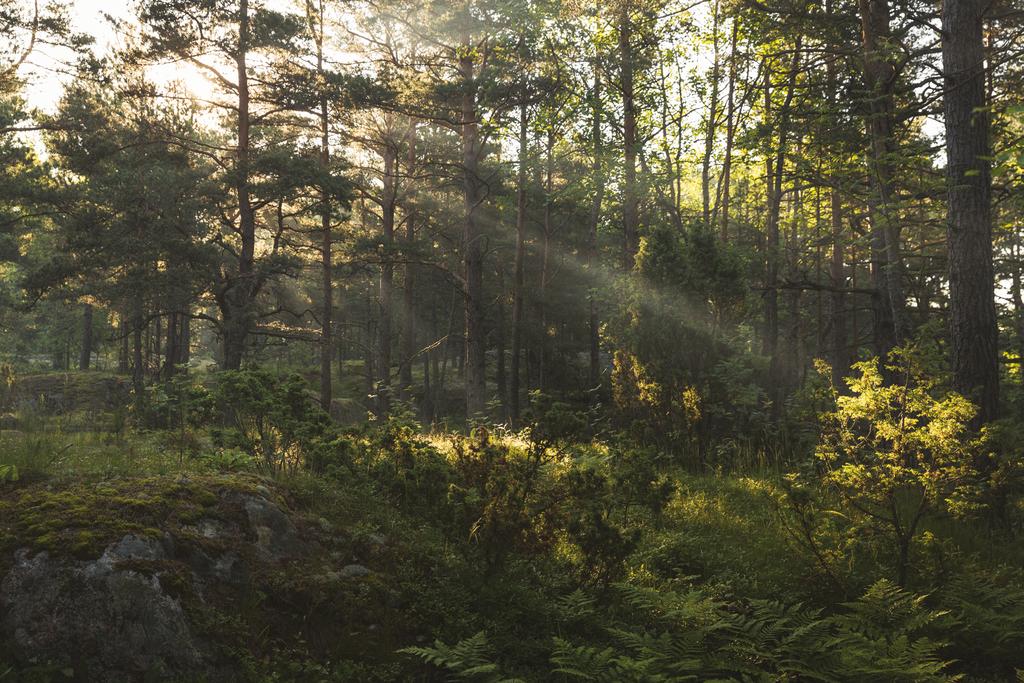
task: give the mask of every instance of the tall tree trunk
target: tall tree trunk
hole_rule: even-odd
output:
[[[590,278],[588,285],[588,303],[589,307],[588,326],[589,348],[589,384],[595,401],[597,397],[596,389],[600,386],[600,348],[599,329],[600,323],[597,310],[596,293],[604,284],[599,272],[598,234],[605,191],[605,175],[603,165],[601,78],[598,60],[599,56],[595,54],[593,66],[594,84],[592,95],[592,162],[591,173],[594,184],[590,214],[587,257],[587,267]]]
[[[168,320],[166,332],[166,340],[165,357],[163,369],[163,377],[168,378],[173,376],[178,368],[179,362],[180,350],[179,352],[180,339],[178,327],[179,315],[176,311],[168,314]]]
[[[630,14],[631,1],[625,0],[621,4],[618,31],[618,45],[620,65],[620,83],[623,107],[623,143],[624,151],[623,208],[624,245],[623,258],[623,268],[628,271],[633,269],[638,246],[639,198],[637,183],[637,165],[638,151],[637,115],[635,97],[635,75],[634,50],[632,40],[632,20]]]
[[[182,365],[188,366],[191,359],[191,326],[192,320],[189,306],[182,313],[179,327],[180,331],[180,361]]]
[[[509,406],[510,418],[513,424],[517,424],[520,414],[520,393],[522,346],[524,327],[524,282],[527,196],[528,126],[528,113],[525,86],[521,94],[519,118],[519,155],[517,177],[516,204],[516,227],[513,286],[511,357],[509,384],[510,397]]]
[[[705,131],[704,150],[702,162],[702,204],[704,225],[711,229],[712,221],[711,180],[711,168],[718,117],[719,101],[720,57],[719,44],[719,25],[720,9],[718,0],[714,0],[712,10],[713,54],[710,101],[705,124]]]
[[[329,172],[330,158],[329,123],[329,105],[326,92],[321,92],[319,103],[320,148],[319,152],[320,170],[325,178],[325,182],[320,189],[321,265],[321,291],[322,299],[320,349],[320,401],[322,409],[330,413],[333,399],[332,372],[332,361],[334,349],[333,324],[333,282],[331,214],[332,210],[330,193],[326,183],[326,177]],[[317,72],[322,81],[324,74],[324,1],[319,1],[314,33],[317,52]]]
[[[505,313],[506,290],[503,264],[499,264],[497,269],[499,297],[495,317],[496,357],[496,387],[501,409],[501,420],[508,420],[508,405],[506,359],[506,336]]]
[[[548,387],[549,357],[550,357],[548,292],[549,288],[551,245],[553,226],[552,220],[553,184],[553,156],[554,130],[549,126],[546,134],[545,155],[545,171],[544,182],[545,200],[543,214],[541,268],[538,302],[541,334],[538,362],[539,380],[538,385],[541,391],[546,391]]]
[[[393,252],[396,209],[397,183],[395,169],[397,153],[390,141],[386,141],[382,150],[384,164],[382,202],[382,242],[384,251],[382,257],[379,284],[378,367],[378,414],[383,415],[388,413],[390,402],[392,328],[393,310],[393,287],[394,273]]]
[[[880,216],[877,196],[871,195],[868,199],[868,214],[870,221],[870,274],[873,292],[871,299],[872,313],[872,335],[875,354],[880,358],[886,358],[891,350],[897,345],[891,300],[888,295],[890,289],[888,285],[889,274],[884,225],[884,221]]]
[[[1010,292],[1013,305],[1014,339],[1019,368],[1024,371],[1024,293],[1022,293],[1022,270],[1020,237],[1019,232],[1015,230],[1012,234],[1011,269],[1011,285]],[[1024,372],[1019,373],[1019,379],[1024,383]]]
[[[240,245],[237,260],[238,272],[226,282],[222,305],[223,321],[223,361],[225,369],[240,369],[247,338],[254,322],[253,299],[255,291],[255,214],[250,197],[250,99],[247,69],[247,58],[249,46],[249,0],[240,0],[238,27],[239,32],[236,59],[237,81],[237,145],[234,177],[239,211],[238,220]]]
[[[155,375],[158,375],[162,367],[161,361],[162,355],[162,347],[163,335],[162,328],[163,316],[158,314],[154,317],[152,334],[151,338],[152,342],[152,363],[151,367]]]
[[[844,289],[846,285],[846,276],[844,267],[843,214],[841,196],[838,187],[833,187],[830,192],[831,210],[831,227],[832,247],[830,267],[830,276],[833,289],[831,296],[832,368],[832,377],[834,385],[840,389],[844,386],[843,382],[848,372],[850,363],[848,349],[846,317],[846,305]]]
[[[803,364],[803,323],[801,312],[802,290],[794,288],[786,291],[788,326],[785,343],[787,348],[786,356],[780,355],[782,366],[780,372],[786,391],[799,385],[799,379]],[[787,270],[790,277],[795,277],[799,267],[799,256],[800,252],[799,235],[800,218],[803,214],[802,203],[802,186],[799,180],[795,180],[791,192],[791,199],[789,203],[790,225],[786,248],[787,256]],[[800,153],[799,146],[795,153],[798,157]]]
[[[829,269],[831,284],[833,288],[830,298],[830,312],[832,382],[834,386],[842,392],[845,388],[845,379],[850,367],[849,343],[847,336],[847,304],[844,290],[848,281],[844,263],[845,248],[843,236],[843,210],[840,180],[839,173],[833,173],[829,195],[830,203],[831,253]],[[829,94],[829,104],[834,108],[838,103],[836,66],[831,59],[826,65],[826,75]],[[832,12],[832,2],[828,1],[825,7],[826,13]],[[856,270],[856,262],[854,259],[853,267],[854,275]],[[854,337],[858,333],[854,323]]]
[[[90,366],[93,349],[93,306],[89,303],[84,303],[82,310],[82,334],[79,364],[79,370],[88,370]]]
[[[738,29],[739,25],[738,18],[733,17],[732,24],[727,102],[726,138],[721,180],[721,198],[720,202],[721,212],[720,234],[723,242],[727,241],[729,237],[730,206],[731,200],[731,172],[736,123],[735,98],[735,86],[737,78],[736,62],[737,58]]]
[[[480,200],[479,162],[481,153],[478,128],[477,91],[473,46],[467,38],[458,64],[463,87],[461,128],[464,181],[464,231],[463,238],[465,289],[464,295],[465,315],[465,374],[464,381],[467,420],[484,414],[486,406],[484,305],[483,307],[483,261],[482,238],[477,216]]]
[[[118,333],[120,336],[120,349],[118,361],[118,370],[119,374],[128,374],[130,371],[130,350],[129,329],[130,325],[129,316],[123,311],[119,314]]]
[[[407,393],[412,385],[412,372],[415,350],[416,319],[415,302],[415,267],[411,262],[411,256],[415,243],[416,217],[413,194],[413,177],[416,164],[416,146],[417,126],[413,121],[409,134],[406,167],[406,232],[405,236],[406,256],[403,278],[403,304],[404,314],[402,318],[401,343],[401,362],[399,376],[400,388]]]
[[[898,150],[895,135],[895,90],[897,69],[893,60],[896,53],[892,44],[889,0],[859,0],[862,31],[862,43],[864,62],[864,77],[868,100],[868,115],[867,126],[870,139],[869,154],[870,184],[874,195],[872,223],[879,236],[877,240],[882,246],[880,268],[884,269],[884,277],[880,279],[889,308],[892,328],[891,337],[893,343],[900,345],[908,333],[904,287],[904,266],[900,241],[900,228],[898,210],[895,204],[896,155]]]
[[[948,204],[949,319],[951,339],[950,350],[955,388],[976,402],[979,407],[978,424],[997,418],[999,406],[998,333],[994,298],[994,278],[991,209],[991,186],[989,120],[986,105],[983,12],[990,4],[984,0],[944,0],[942,12],[942,48],[944,79],[944,103],[947,150]]]
[[[781,367],[778,349],[779,326],[778,305],[779,264],[780,250],[779,227],[783,188],[784,169],[788,143],[792,101],[794,96],[802,49],[802,37],[798,36],[794,47],[784,99],[778,111],[771,114],[771,69],[765,63],[765,96],[766,114],[777,118],[775,155],[768,157],[766,169],[768,208],[766,227],[766,250],[767,260],[764,352],[770,359],[770,374],[775,393],[773,397],[773,410],[778,412]]]
[[[143,328],[144,324],[142,304],[141,299],[137,298],[133,304],[132,327],[132,380],[134,399],[137,405],[141,405],[144,398],[144,383],[145,363],[143,351]]]

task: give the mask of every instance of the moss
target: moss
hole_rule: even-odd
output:
[[[35,551],[45,550],[57,556],[87,557],[99,555],[107,545],[131,533],[159,538],[164,532],[175,533],[205,517],[236,517],[242,510],[227,510],[226,493],[255,493],[262,482],[258,478],[221,475],[210,475],[191,479],[164,477],[112,480],[96,485],[80,483],[58,490],[52,490],[42,485],[32,485],[0,497],[0,508],[4,513],[0,519],[0,569],[17,548],[25,547]]]
[[[79,482],[60,488],[35,483],[0,493],[0,577],[6,574],[16,549],[45,550],[57,559],[96,560],[108,546],[130,533],[154,538],[173,537],[173,555],[167,559],[121,561],[118,567],[156,577],[165,593],[180,603],[196,635],[231,672],[245,671],[249,661],[253,675],[239,680],[263,680],[266,672],[283,661],[267,653],[294,653],[295,661],[336,662],[344,659],[379,664],[394,660],[394,650],[409,643],[410,621],[398,612],[389,567],[401,565],[401,560],[383,549],[366,550],[345,531],[353,521],[367,529],[384,529],[383,519],[370,522],[366,517],[383,513],[361,494],[335,486],[308,488],[309,482],[295,489],[249,474],[213,474],[188,477],[168,476],[111,479],[96,483]],[[293,562],[273,563],[261,558],[249,535],[245,498],[257,494],[287,509],[310,553]],[[236,555],[243,566],[243,583],[213,580],[202,570],[228,553]],[[353,562],[366,563],[376,574],[355,579],[339,577],[340,567]],[[219,520],[227,531],[212,538],[204,536],[198,524],[204,520]],[[206,577],[197,585],[195,575]]]

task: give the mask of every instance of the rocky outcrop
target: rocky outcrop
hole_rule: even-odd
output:
[[[367,583],[376,574],[356,560],[342,532],[325,532],[318,520],[307,520],[287,506],[276,492],[256,478],[209,478],[192,480],[183,477],[134,482],[124,481],[55,492],[44,486],[0,502],[0,619],[0,663],[14,661],[15,666],[54,666],[73,681],[128,683],[144,681],[246,681],[232,655],[257,646],[251,634],[282,634],[302,640],[301,623],[320,600],[346,606],[348,593],[384,605]],[[318,612],[318,617],[351,634],[357,627],[341,607],[329,613]],[[261,599],[258,618],[266,621],[250,624],[238,617],[240,606]],[[277,592],[287,597],[275,602]]]
[[[134,681],[150,672],[186,674],[203,670],[203,657],[180,604],[163,590],[158,575],[121,567],[130,560],[154,561],[167,558],[161,543],[129,535],[107,548],[100,558],[89,562],[67,563],[56,560],[46,551],[32,555],[26,549],[17,552],[15,563],[0,585],[0,631],[26,656],[37,661],[66,663],[77,678],[114,683]]]
[[[81,373],[44,373],[16,377],[12,386],[0,395],[0,411],[20,410],[47,415],[67,414],[78,410],[110,410],[127,405],[130,397],[130,386],[126,378],[99,372]]]

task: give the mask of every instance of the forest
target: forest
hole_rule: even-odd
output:
[[[996,0],[0,0],[0,683],[333,682],[1024,681],[1024,1]]]

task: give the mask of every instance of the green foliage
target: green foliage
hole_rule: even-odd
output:
[[[208,389],[187,374],[176,374],[168,380],[150,385],[145,387],[145,400],[135,404],[141,414],[136,416],[144,427],[184,430],[193,427],[210,424],[214,419],[216,412],[215,398]]]
[[[218,445],[243,449],[256,457],[261,467],[271,472],[293,471],[305,465],[307,459],[315,459],[318,449],[328,448],[333,438],[330,421],[307,391],[305,383],[299,375],[280,376],[265,370],[251,369],[238,371],[226,371],[218,374],[213,394],[215,403],[223,410],[223,428],[214,432]]]
[[[636,274],[622,283],[621,306],[609,324],[610,342],[615,350],[612,377],[613,398],[622,423],[628,426],[632,437],[687,457],[689,465],[708,465],[714,441],[742,434],[760,434],[766,422],[765,393],[760,384],[759,362],[736,336],[738,315],[745,298],[741,263],[736,255],[704,227],[694,223],[682,234],[668,226],[654,229],[645,237],[637,258]]]
[[[846,511],[865,527],[877,529],[890,538],[895,551],[896,578],[902,586],[906,583],[912,545],[919,533],[923,516],[933,511],[962,515],[975,509],[977,473],[974,464],[978,445],[968,432],[968,424],[975,413],[975,406],[959,395],[941,390],[933,375],[924,371],[913,346],[893,351],[890,372],[900,381],[886,383],[875,359],[854,365],[857,375],[848,380],[850,394],[836,396],[836,409],[821,416],[822,436],[815,455],[825,470],[821,482],[844,502]]]
[[[935,590],[934,601],[950,614],[948,629],[950,644],[946,650],[950,656],[962,661],[969,661],[980,676],[987,676],[995,680],[1010,680],[1020,657],[1020,643],[1024,641],[1024,578],[1018,569],[1003,568],[995,571],[966,564],[961,565],[947,583]]]
[[[482,683],[523,683],[521,679],[509,678],[502,675],[498,667],[492,660],[492,654],[485,635],[482,631],[471,637],[463,640],[452,646],[447,645],[438,639],[432,647],[417,647],[403,648],[400,652],[414,656],[431,665],[449,671],[455,680]]]
[[[939,655],[940,644],[922,634],[943,614],[925,609],[920,597],[909,595],[892,585],[880,581],[841,615],[823,616],[820,611],[773,601],[752,601],[736,606],[711,598],[696,589],[682,594],[622,585],[621,598],[630,611],[645,621],[619,624],[608,629],[609,645],[578,645],[557,638],[552,656],[554,671],[576,680],[610,681],[718,680],[945,681],[953,679],[947,672],[951,664]]]

